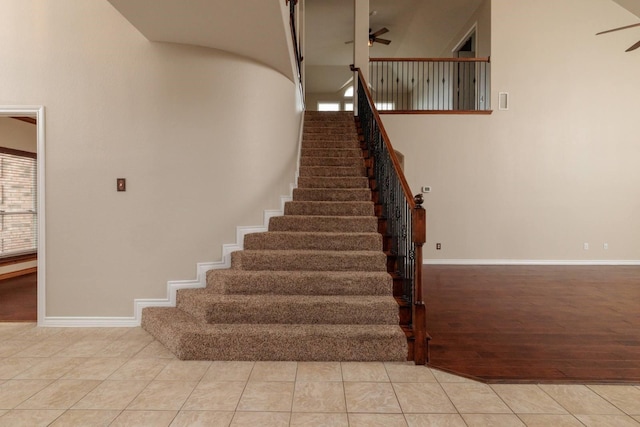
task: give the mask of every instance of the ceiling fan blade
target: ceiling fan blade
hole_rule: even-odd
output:
[[[374,33],[373,33],[369,36],[376,37],[386,33],[390,31],[385,27],[382,28]]]
[[[391,40],[376,38],[372,41],[377,42],[382,44],[389,45],[391,42]]]
[[[346,41],[345,44],[351,44],[355,42],[352,40],[350,41]]]
[[[626,50],[625,52],[630,52],[639,48],[640,48],[640,41],[639,41],[633,45]]]
[[[612,29],[605,31],[600,32],[595,35],[599,35],[609,33],[626,29],[640,26],[640,23],[636,23],[638,24],[634,24],[617,28]]]

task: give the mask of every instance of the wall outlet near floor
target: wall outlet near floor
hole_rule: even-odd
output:
[[[603,245],[603,249],[606,250],[608,250],[609,246],[608,247],[608,243],[604,243]]]
[[[436,250],[441,250],[441,243],[436,243]]]
[[[589,248],[589,243],[584,243],[583,245],[583,249],[586,250],[590,249]]]

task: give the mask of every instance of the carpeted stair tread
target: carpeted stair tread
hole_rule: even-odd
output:
[[[342,136],[347,135],[352,136],[356,131],[354,123],[342,123],[338,122],[328,123],[316,122],[316,123],[306,126],[303,131],[303,136],[308,135],[312,135],[316,134],[323,135],[340,135]]]
[[[143,328],[152,334],[180,359],[191,360],[302,361],[406,361],[407,343],[405,335],[397,325],[311,325],[307,324],[297,325],[273,324],[252,325],[242,324],[209,324],[195,321],[192,316],[176,308],[153,308],[146,308],[142,323]]]
[[[358,142],[358,139],[356,135],[331,134],[320,133],[309,133],[303,135],[303,144],[308,141],[329,141],[352,142]]]
[[[206,291],[222,294],[259,295],[279,294],[284,295],[392,295],[392,277],[386,272],[377,272],[361,271],[355,272],[317,271],[249,271],[224,269],[226,270],[210,270],[207,274],[207,284]]]
[[[298,188],[293,190],[293,200],[296,201],[371,201],[372,197],[371,189],[366,188],[350,188],[346,189],[340,188],[333,188],[329,189],[323,188]]]
[[[315,166],[348,167],[362,167],[364,164],[363,159],[358,157],[304,157],[300,159],[300,163],[301,167]],[[363,174],[357,174],[361,176]]]
[[[362,151],[358,148],[345,149],[339,148],[326,148],[322,149],[318,148],[301,148],[301,157],[348,157],[362,159]]]
[[[301,166],[299,172],[299,176],[323,176],[327,177],[354,176],[365,176],[366,170],[363,162],[362,166],[333,167],[331,166]]]
[[[302,143],[302,149],[316,149],[339,148],[359,148],[360,146],[359,142],[356,139],[340,140],[306,139]]]
[[[273,295],[219,295],[200,289],[179,291],[178,296],[178,308],[208,323],[294,324],[384,324],[397,325],[399,320],[397,303],[392,296],[343,296]]]
[[[331,135],[335,135],[343,137],[345,135],[345,131],[355,133],[356,130],[354,126],[342,126],[336,123],[336,126],[310,126],[306,127],[303,131],[303,136],[314,135],[321,135],[325,137]]]
[[[324,232],[264,232],[248,234],[244,238],[244,250],[276,250],[285,248],[289,250],[319,250],[342,251],[382,251],[382,236],[378,233],[346,233]]]
[[[372,216],[350,216],[288,215],[278,217],[271,217],[269,223],[269,231],[306,231],[329,232],[377,232],[378,222],[377,218]]]
[[[287,250],[244,250],[231,253],[231,269],[253,270],[290,271],[294,270],[301,271],[386,271],[386,256],[383,252],[363,251],[339,251]]]
[[[333,188],[369,188],[368,183],[368,179],[365,177],[300,177],[298,180],[298,188],[326,188],[324,189]]]
[[[324,201],[291,201],[285,203],[285,216],[296,215],[321,216],[353,216],[357,217],[362,216],[374,216],[374,204],[372,201],[360,202],[346,202]]]
[[[308,120],[323,120],[327,121],[332,120],[353,120],[353,113],[346,111],[331,111],[327,112],[306,110],[305,113],[305,122]]]

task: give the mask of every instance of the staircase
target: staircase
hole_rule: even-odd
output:
[[[231,269],[208,271],[206,288],[178,291],[176,308],[147,308],[143,310],[142,326],[181,359],[230,360],[359,361],[401,361],[407,358],[407,339],[399,324],[398,305],[392,295],[392,278],[387,272],[387,257],[382,251],[382,236],[377,232],[378,226],[353,117],[350,113],[306,112],[298,188],[294,190],[293,201],[286,203],[284,216],[271,218],[268,232],[246,235],[243,250],[231,254]]]

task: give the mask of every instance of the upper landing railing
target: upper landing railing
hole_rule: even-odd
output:
[[[371,93],[378,111],[382,113],[411,113],[420,112],[443,113],[491,113],[490,90],[490,58],[370,58],[369,80]]]

